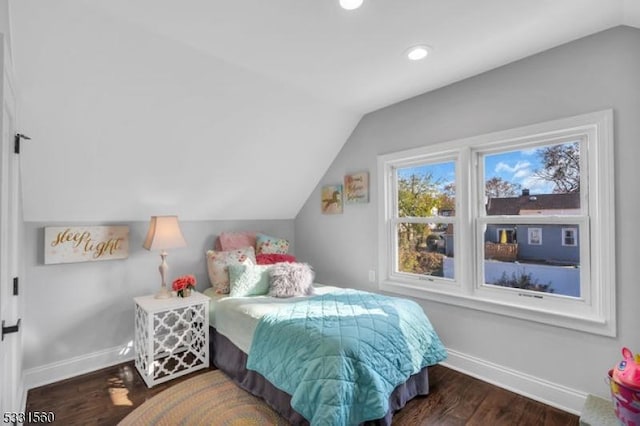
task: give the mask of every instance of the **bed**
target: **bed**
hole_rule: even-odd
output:
[[[315,285],[314,295],[288,298],[278,298],[267,296],[235,297],[217,294],[211,289],[204,291],[210,298],[210,339],[212,363],[248,391],[261,398],[294,425],[349,424],[391,424],[392,415],[412,398],[429,393],[428,367],[446,358],[446,351],[421,308],[412,301],[330,286]]]

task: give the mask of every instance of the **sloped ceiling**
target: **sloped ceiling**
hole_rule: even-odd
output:
[[[636,0],[544,0],[521,2],[510,0],[393,1],[367,0],[361,10],[343,11],[336,0],[108,0],[9,0],[16,81],[19,93],[18,117],[19,131],[32,137],[21,157],[25,221],[93,221],[146,220],[150,215],[174,213],[191,220],[240,219],[285,219],[294,218],[357,124],[363,114],[615,25],[640,25],[640,8]],[[433,46],[427,60],[409,64],[402,52],[418,42]]]

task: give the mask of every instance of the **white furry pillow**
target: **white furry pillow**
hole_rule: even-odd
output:
[[[313,287],[314,273],[310,265],[303,263],[279,263],[272,266],[270,273],[270,284],[269,295],[280,298],[309,295],[313,294]]]

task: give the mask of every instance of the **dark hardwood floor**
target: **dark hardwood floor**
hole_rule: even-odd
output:
[[[428,396],[416,398],[394,416],[394,425],[486,425],[490,426],[511,425],[549,426],[556,425],[578,425],[578,417],[438,365],[430,370],[431,392]],[[56,383],[29,390],[26,411],[52,411],[55,415],[55,425],[114,425],[146,400],[175,384],[208,370],[203,370],[156,386],[148,389],[136,371],[132,361]]]

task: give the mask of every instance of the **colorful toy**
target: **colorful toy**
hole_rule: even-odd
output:
[[[640,353],[634,357],[632,352],[627,348],[622,349],[623,360],[618,363],[609,373],[610,388],[616,416],[622,425],[627,426],[640,426]]]
[[[634,357],[632,352],[626,347],[622,349],[623,360],[619,362],[617,366],[613,370],[613,379],[619,383],[635,390],[640,390],[640,353]]]

